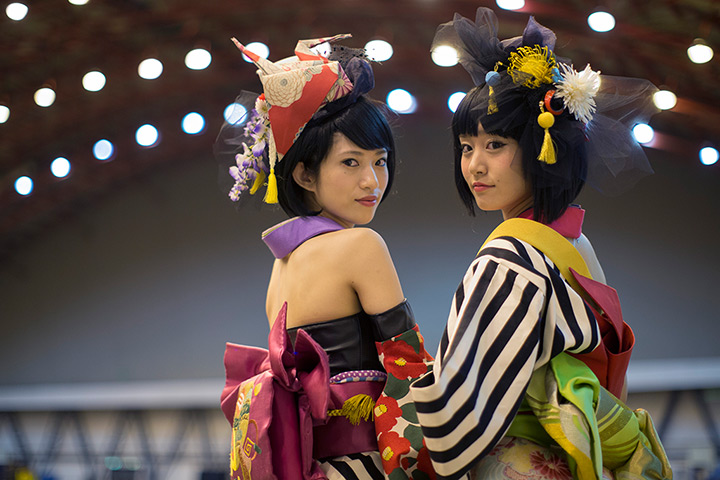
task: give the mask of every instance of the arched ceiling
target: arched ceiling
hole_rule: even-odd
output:
[[[234,36],[244,42],[262,41],[270,47],[272,60],[290,55],[297,39],[352,32],[359,47],[374,37],[392,42],[395,56],[375,69],[377,85],[374,96],[381,99],[390,89],[402,86],[415,94],[420,105],[414,116],[432,116],[444,109],[448,94],[472,87],[462,67],[439,68],[430,61],[429,48],[437,24],[451,20],[454,11],[472,19],[479,5],[497,8],[502,39],[520,34],[530,13],[558,35],[557,54],[574,59],[577,67],[589,62],[604,73],[647,78],[676,92],[680,100],[674,110],[657,115],[652,122],[668,150],[680,161],[695,161],[697,149],[703,141],[720,142],[720,69],[718,56],[705,66],[690,63],[684,51],[697,36],[720,49],[720,3],[713,0],[660,0],[653,2],[618,0],[527,0],[522,12],[502,12],[491,1],[427,0],[318,0],[311,2],[286,1],[92,0],[85,6],[74,6],[62,0],[28,0],[29,15],[19,23],[0,17],[0,102],[12,108],[9,120],[0,126],[0,256],[11,252],[15,245],[128,183],[183,162],[211,159],[211,148],[223,109],[241,89],[259,89],[254,69],[244,62],[228,38]],[[594,33],[587,27],[586,18],[600,3],[613,12],[619,24],[611,33]],[[156,148],[139,149],[134,141],[135,129],[148,121],[162,131],[163,141]],[[200,71],[188,70],[183,63],[185,53],[198,45],[209,49],[214,57],[210,68]],[[179,124],[183,114],[197,110],[209,121],[204,133],[193,137],[180,133]],[[164,63],[164,74],[157,80],[143,80],[137,76],[137,63],[152,55]],[[101,164],[91,156],[92,144],[103,137],[116,143],[116,159]],[[49,174],[49,163],[57,156],[66,156],[74,162],[71,177],[59,182]],[[97,68],[109,79],[103,91],[88,93],[81,86],[82,75]],[[53,106],[44,109],[33,104],[33,91],[47,83],[58,92]],[[35,193],[23,198],[13,190],[13,181],[21,174],[30,174],[35,182]]]

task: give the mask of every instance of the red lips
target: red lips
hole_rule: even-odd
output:
[[[369,195],[355,200],[357,201],[357,202],[365,206],[375,206],[377,202],[377,196],[373,195]]]
[[[481,182],[474,182],[473,185],[473,190],[476,192],[481,192],[493,187],[493,186],[485,184]]]

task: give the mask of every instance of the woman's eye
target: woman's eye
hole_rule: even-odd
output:
[[[381,158],[376,163],[375,162],[376,166],[385,167],[387,163],[387,159],[385,158]]]
[[[494,140],[489,142],[487,148],[490,150],[498,149],[503,147],[504,145],[505,147],[505,143],[501,141]]]
[[[360,164],[357,161],[357,160],[350,158],[352,159],[346,159],[342,161],[342,163],[348,166],[356,166]]]
[[[463,144],[461,145],[462,153],[467,153],[471,151],[472,151],[472,147],[468,144]]]

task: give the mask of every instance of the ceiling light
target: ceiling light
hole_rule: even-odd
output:
[[[70,4],[77,5],[77,6],[86,5],[88,2],[88,0],[68,0]]]
[[[464,98],[467,93],[460,91],[456,92],[449,96],[447,103],[450,110],[454,113],[456,110],[459,104]]]
[[[676,95],[672,92],[668,90],[658,90],[653,96],[653,101],[656,107],[662,110],[669,110],[675,107],[677,103],[677,99]]]
[[[366,54],[371,60],[380,62],[387,60],[391,58],[393,54],[393,48],[391,44],[383,40],[370,40],[365,46]]]
[[[57,157],[51,164],[51,171],[54,176],[58,178],[63,178],[65,177],[70,173],[71,165],[68,159],[64,157]]]
[[[9,4],[6,8],[6,15],[12,20],[19,21],[25,18],[28,12],[28,8],[25,4],[16,2]]]
[[[263,58],[267,59],[269,56],[269,48],[264,43],[258,42],[252,42],[245,46],[245,48]],[[250,58],[243,54],[243,59],[247,62],[252,63],[252,60]]]
[[[185,63],[188,68],[194,70],[202,70],[208,67],[212,61],[212,57],[209,51],[201,48],[197,48],[188,52],[185,58]]]
[[[86,73],[83,77],[82,82],[83,86],[87,91],[94,92],[100,91],[104,87],[106,83],[106,79],[105,75],[98,71],[93,71]]]
[[[456,65],[458,62],[458,53],[455,48],[445,45],[441,45],[432,50],[431,57],[434,63],[439,66],[446,67],[450,67]]]
[[[102,139],[95,143],[93,147],[93,154],[97,160],[105,161],[111,159],[114,153],[114,147],[112,143],[106,139]]]
[[[701,163],[708,166],[717,163],[718,159],[720,158],[720,154],[716,148],[710,147],[705,147],[700,150],[699,155]]]
[[[525,6],[524,0],[496,0],[496,4],[501,8],[507,10],[519,10]]]
[[[22,176],[17,178],[15,182],[14,187],[17,193],[24,196],[28,195],[32,192],[33,188],[33,182],[31,178],[27,176]]]
[[[52,105],[56,99],[56,95],[54,90],[48,87],[44,87],[39,89],[35,92],[34,97],[35,103],[39,106],[44,107],[48,107]]]
[[[603,11],[597,11],[588,16],[588,23],[591,28],[592,29],[597,32],[606,32],[610,31],[614,28],[616,23],[614,16],[607,12]]]
[[[634,126],[632,130],[633,135],[636,141],[642,144],[646,144],[651,142],[654,137],[654,130],[649,125],[641,123]]]
[[[223,115],[228,124],[234,125],[241,121],[245,116],[247,112],[246,107],[241,104],[237,103],[232,103],[225,108]]]
[[[688,56],[693,63],[699,64],[708,63],[713,57],[714,53],[713,49],[702,39],[696,38],[693,43],[687,50]]]
[[[137,129],[135,137],[137,142],[140,146],[147,147],[151,147],[155,146],[158,142],[159,138],[159,133],[156,127],[149,124],[145,124]]]
[[[141,78],[149,80],[156,79],[162,74],[163,70],[163,64],[158,60],[154,58],[149,58],[142,61],[138,66],[138,74]]]
[[[0,105],[0,123],[4,123],[8,121],[10,114],[10,108],[4,105]]]
[[[185,133],[190,134],[197,134],[202,132],[205,126],[205,121],[202,115],[196,112],[191,112],[184,116],[182,123],[182,128]]]
[[[416,109],[417,104],[415,98],[407,91],[403,89],[395,89],[388,93],[386,100],[387,105],[392,109],[398,113],[405,114],[413,113]]]

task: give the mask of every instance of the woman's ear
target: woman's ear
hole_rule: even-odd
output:
[[[316,182],[316,178],[314,174],[305,168],[304,162],[298,162],[292,171],[292,175],[295,182],[300,186],[306,190],[311,192],[315,192]]]

